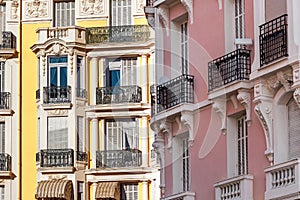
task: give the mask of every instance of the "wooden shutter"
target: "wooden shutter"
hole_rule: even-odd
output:
[[[137,85],[137,80],[136,65],[137,61],[136,58],[127,58],[122,60],[122,86],[126,86]]]
[[[48,149],[63,149],[68,148],[68,130],[67,117],[49,117],[48,120]]]
[[[106,132],[106,149],[109,150],[121,150],[122,148],[122,135],[121,130],[120,123],[113,121],[107,121],[106,124],[107,129]]]
[[[300,109],[292,97],[288,104],[288,116],[289,136],[289,156],[292,160],[292,158],[300,157],[300,113]]]

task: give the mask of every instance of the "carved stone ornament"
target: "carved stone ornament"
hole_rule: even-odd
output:
[[[300,109],[300,88],[298,88],[294,91],[293,95],[294,99]]]
[[[25,16],[29,18],[39,18],[48,16],[48,1],[32,0],[34,1],[29,2],[25,2]]]
[[[54,110],[49,110],[47,111],[48,115],[55,116],[67,116],[68,114],[68,110],[62,109],[56,109]]]
[[[169,8],[162,6],[160,6],[159,8],[158,6],[157,13],[164,26],[166,30],[167,35],[169,35]]]
[[[152,27],[154,30],[155,24],[155,9],[152,7],[145,7],[144,10],[146,17],[148,23],[150,27]]]
[[[193,0],[181,0],[182,5],[183,4],[187,11],[189,15],[191,24],[193,23]]]
[[[171,149],[172,147],[172,123],[166,120],[162,120],[160,124],[160,128],[161,132],[162,132],[167,135],[168,140],[168,144],[167,145],[168,149]]]
[[[237,98],[245,109],[246,111],[246,120],[247,122],[251,121],[251,96],[250,92],[243,91],[239,91],[238,96],[237,94]]]
[[[104,0],[81,0],[81,4],[80,9],[81,9],[80,11],[81,15],[95,15],[104,14]]]
[[[271,106],[272,106],[271,102],[260,102],[259,104],[255,106],[255,112],[264,130],[265,138],[266,142],[266,146],[267,148],[265,152],[266,157],[269,159],[269,162],[273,163],[273,147],[272,130],[271,111]]]
[[[73,74],[73,70],[74,56],[74,50],[75,49],[71,48],[69,50],[69,64],[71,71],[71,76]]]
[[[221,120],[222,124],[221,130],[224,131],[227,129],[226,124],[226,97],[222,98],[219,98],[213,99],[213,102],[212,107],[217,113]]]
[[[139,13],[143,13],[144,9],[143,10],[144,6],[144,0],[137,0],[136,3],[136,12]]]
[[[19,17],[19,4],[18,0],[13,0],[12,4],[11,5],[11,19],[18,19]]]
[[[194,141],[194,117],[192,112],[184,111],[182,112],[181,113],[181,121],[189,130],[189,144],[192,145]]]
[[[270,77],[272,78],[267,79],[266,83],[269,89],[273,90],[273,92],[279,88],[281,86],[283,86],[287,92],[291,90],[291,87],[293,80],[292,74],[286,73],[284,73],[280,71],[281,72],[277,72],[276,76]]]

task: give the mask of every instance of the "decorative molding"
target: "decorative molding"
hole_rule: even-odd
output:
[[[11,6],[11,19],[14,19],[15,20],[19,18],[19,4],[18,0],[13,0]]]
[[[144,0],[137,0],[136,3],[136,12],[139,13],[143,13],[144,11]]]
[[[181,0],[182,5],[183,4],[187,11],[189,15],[191,24],[193,24],[193,0]]]
[[[81,0],[80,13],[82,15],[95,15],[104,14],[104,0]]]
[[[251,121],[251,96],[250,92],[246,91],[239,91],[237,97],[237,98],[245,109],[246,111],[246,120],[247,122]]]
[[[261,102],[256,105],[254,110],[264,130],[265,138],[266,142],[266,146],[267,148],[265,152],[266,157],[267,157],[272,164],[273,161],[273,146],[272,127],[272,122],[271,118],[272,110],[271,111],[272,103],[270,102]]]
[[[183,124],[189,129],[189,144],[192,145],[194,141],[194,117],[192,112],[187,111],[183,111],[182,113],[181,111],[181,117],[180,119]]]
[[[68,114],[68,110],[64,109],[56,109],[54,110],[49,110],[47,111],[48,115],[55,116],[67,116]]]
[[[167,36],[169,35],[169,8],[168,8],[164,6],[159,6],[157,10],[157,13],[163,24],[166,30]]]
[[[168,141],[167,148],[170,149],[172,148],[172,123],[166,120],[162,120],[164,121],[161,121],[160,126],[161,133],[162,132],[167,135]]]
[[[235,109],[239,108],[238,107],[238,103],[237,96],[234,94],[230,96],[231,101]]]
[[[152,7],[145,7],[144,10],[145,15],[148,23],[150,27],[152,27],[154,30],[155,26],[155,9]]]
[[[69,53],[68,51],[69,59],[69,65],[70,67],[71,75],[73,75],[73,70],[74,56],[74,49],[73,48],[69,48]]]
[[[48,9],[48,1],[32,0],[34,1],[29,2],[25,2],[25,16],[28,18],[36,18],[47,17],[49,12]]]
[[[5,121],[5,117],[4,116],[0,116],[0,120],[1,122]]]
[[[292,82],[293,82],[293,78],[292,74],[282,73],[284,72],[281,71],[277,72],[277,78],[283,86],[287,92],[291,90]]]
[[[266,85],[270,90],[274,90],[278,89],[281,85],[280,81],[278,80],[277,76],[274,76],[270,77],[270,78],[266,80]]]
[[[293,94],[294,99],[300,109],[300,88],[296,88]]]
[[[226,124],[226,99],[225,97],[223,98],[217,98],[212,100],[213,102],[212,107],[217,113],[221,120],[222,124],[221,130],[224,131],[227,129]]]

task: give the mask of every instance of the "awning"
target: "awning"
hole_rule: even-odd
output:
[[[73,197],[73,185],[71,180],[57,180],[53,179],[55,180],[48,180],[39,182],[37,188],[35,196],[36,199],[51,198],[63,198],[67,200],[71,200]]]
[[[119,200],[120,198],[120,186],[118,182],[99,182],[96,188],[95,197],[96,199],[107,198],[112,198],[116,200]]]

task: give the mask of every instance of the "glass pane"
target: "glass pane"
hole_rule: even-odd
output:
[[[110,84],[111,87],[120,86],[120,70],[111,70],[110,73],[111,80],[109,81],[111,81]]]
[[[50,86],[57,86],[57,67],[51,67],[50,70]]]
[[[60,70],[60,86],[63,87],[67,87],[67,67],[61,67]]]

